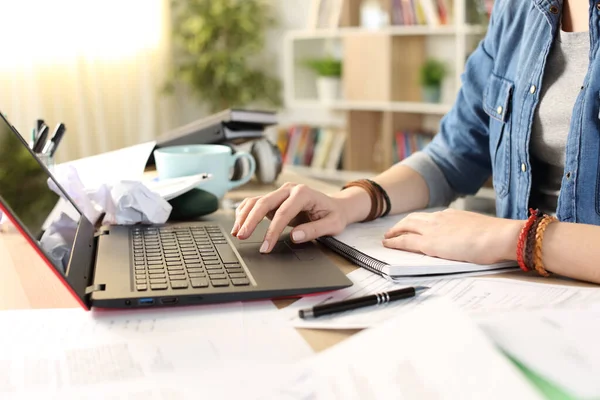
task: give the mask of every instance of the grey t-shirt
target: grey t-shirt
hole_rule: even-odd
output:
[[[532,188],[530,200],[531,206],[539,208],[545,212],[554,213],[564,171],[565,150],[572,112],[576,99],[580,92],[589,63],[590,40],[588,32],[561,32],[553,44],[546,64],[538,108],[533,123],[530,144],[532,171]],[[424,153],[415,153],[400,163],[410,167],[423,176],[429,188],[430,194],[429,207],[447,205],[459,195],[450,186],[440,169],[430,157]]]

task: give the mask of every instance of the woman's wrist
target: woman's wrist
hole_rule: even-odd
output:
[[[362,221],[366,219],[371,209],[371,200],[367,191],[359,187],[350,187],[331,196],[338,203],[341,212],[345,218],[347,224],[349,224]]]
[[[510,261],[517,261],[517,248],[520,234],[525,222],[520,220],[513,220],[507,219],[502,231],[493,234],[494,236],[500,240],[497,247],[500,251],[500,259]]]

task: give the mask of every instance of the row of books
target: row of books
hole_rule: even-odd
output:
[[[394,149],[394,158],[396,163],[406,158],[412,154],[423,149],[431,140],[433,136],[429,133],[403,131],[395,132]]]
[[[431,26],[448,25],[453,24],[454,20],[454,5],[453,0],[392,0],[391,19],[393,25],[427,25]],[[490,15],[494,4],[494,0],[466,0],[466,19],[468,24],[486,24],[489,20]]]
[[[282,155],[284,164],[289,165],[309,166],[313,168],[322,169],[339,169],[341,165],[344,146],[346,139],[346,132],[339,129],[299,125],[297,126],[292,126],[286,129],[283,128],[278,131],[277,140],[277,145]]]
[[[393,25],[427,25],[434,26],[453,24],[453,0],[392,0],[391,19]]]

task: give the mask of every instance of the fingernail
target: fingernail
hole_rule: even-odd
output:
[[[265,240],[259,250],[262,253],[266,253],[269,247],[269,245],[268,241]]]
[[[236,222],[233,227],[231,233],[232,236],[236,236],[234,235],[236,234],[238,229],[239,229],[239,224]]]
[[[244,227],[242,227],[239,232],[238,231],[237,237],[242,238],[244,237],[246,232],[246,228]]]
[[[306,235],[304,231],[299,230],[297,231],[293,231],[291,235],[292,235],[292,237],[293,241],[297,242],[301,241],[305,239]]]

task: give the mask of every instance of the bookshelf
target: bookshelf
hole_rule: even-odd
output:
[[[344,0],[341,15],[340,27],[289,31],[284,38],[283,60],[284,66],[284,101],[287,109],[300,110],[305,117],[302,123],[311,124],[311,110],[326,110],[334,115],[343,115],[346,137],[343,154],[343,169],[348,173],[379,172],[389,167],[396,161],[395,142],[398,131],[427,132],[437,132],[441,118],[451,109],[453,101],[460,87],[465,61],[485,32],[485,27],[467,22],[467,0],[429,0],[436,4],[451,4],[452,14],[448,24],[390,25],[375,30],[359,27],[360,0]],[[324,56],[333,56],[342,60],[341,95],[336,99],[325,102],[317,98],[316,75],[305,67],[301,61]],[[420,68],[428,58],[435,58],[444,62],[449,72],[442,86],[442,98],[440,103],[424,102],[418,79]],[[396,0],[380,0],[391,16]],[[329,176],[332,172],[322,171],[313,171],[313,175]],[[402,4],[419,2],[425,0],[403,0]]]

